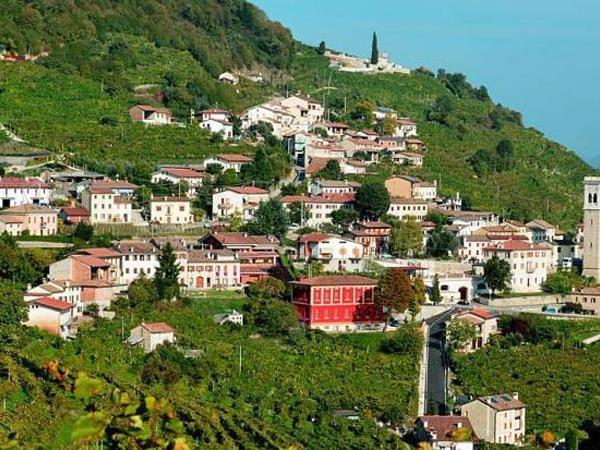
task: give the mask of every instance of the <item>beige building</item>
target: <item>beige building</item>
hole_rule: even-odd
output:
[[[153,351],[160,345],[167,343],[175,343],[175,336],[173,328],[164,322],[156,322],[154,323],[143,323],[139,326],[131,330],[130,336],[127,340],[128,343],[133,346],[141,346],[146,354]]]
[[[593,315],[600,315],[600,287],[596,286],[594,287],[585,287],[581,289],[575,291],[568,296],[568,302],[579,304],[582,306],[583,311],[589,313]]]
[[[0,233],[7,232],[8,235],[17,236],[21,235],[26,231],[33,236],[45,236],[56,235],[58,232],[58,215],[55,209],[32,205],[20,205],[0,211]]]
[[[90,223],[132,223],[132,202],[131,195],[138,187],[126,182],[117,182],[107,181],[92,183],[87,189],[82,192],[81,200],[82,206],[90,212]]]
[[[390,200],[390,206],[388,210],[388,214],[401,220],[406,220],[412,217],[413,218],[418,221],[423,221],[428,213],[428,204],[424,200],[416,198],[392,197]]]
[[[435,183],[424,182],[416,178],[408,176],[396,176],[387,179],[384,184],[390,195],[390,197],[411,198],[419,198],[425,200],[434,200],[437,196],[437,187]]]
[[[466,353],[472,352],[483,347],[488,343],[491,336],[498,333],[497,318],[485,309],[475,308],[461,313],[454,316],[453,320],[462,320],[473,326],[477,331],[477,338],[466,344],[462,351]]]
[[[500,444],[521,445],[525,432],[526,405],[518,399],[518,392],[511,395],[504,394],[495,396],[481,397],[461,407],[461,414],[469,419],[477,436],[481,439],[488,442]]]
[[[600,190],[600,177],[586,177],[584,183],[584,240],[583,263],[583,276],[593,277],[600,283]]]
[[[213,199],[212,212],[213,218],[225,218],[230,217],[235,213],[239,213],[245,221],[251,220],[262,202],[268,201],[269,197],[269,193],[267,190],[251,186],[226,187],[220,192],[213,194]]]
[[[150,198],[150,219],[151,223],[162,224],[188,224],[194,222],[193,216],[191,212],[190,199],[186,197],[172,196],[158,196]]]

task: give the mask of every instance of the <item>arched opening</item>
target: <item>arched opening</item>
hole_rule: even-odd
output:
[[[197,277],[196,282],[196,288],[201,289],[204,287],[204,278],[202,277]]]
[[[468,288],[466,287],[463,287],[459,288],[460,299],[461,301],[465,301],[468,300]]]

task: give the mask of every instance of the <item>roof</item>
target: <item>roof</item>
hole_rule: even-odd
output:
[[[0,215],[0,222],[8,224],[11,223],[22,223],[26,220],[24,217],[20,217],[9,215]]]
[[[306,171],[308,174],[312,174],[319,171],[324,168],[327,164],[328,160],[329,161],[334,159],[328,158],[312,157]]]
[[[94,279],[96,280],[85,280],[77,282],[73,282],[71,286],[77,287],[81,287],[102,288],[112,288],[112,284],[107,281],[101,280]]]
[[[93,193],[109,193],[113,190],[134,190],[138,188],[138,186],[134,184],[130,183],[126,181],[110,180],[101,180],[97,181],[93,181],[89,186],[89,190]]]
[[[346,164],[359,167],[366,167],[367,165],[364,161],[356,160],[346,160],[345,163]]]
[[[317,242],[328,239],[332,236],[329,235],[324,233],[309,233],[300,237],[298,240],[299,243],[316,242]]]
[[[122,254],[146,254],[157,253],[157,248],[148,242],[135,240],[124,240],[120,241],[113,242],[112,249]]]
[[[18,206],[11,207],[0,211],[0,214],[16,215],[21,214],[56,214],[56,210],[54,208],[44,207],[36,205],[23,204]]]
[[[171,114],[170,110],[169,110],[165,108],[159,108],[148,105],[136,105],[131,109],[136,108],[138,108],[144,111],[151,112],[159,112],[167,114]]]
[[[193,169],[187,168],[173,168],[167,167],[169,168],[163,168],[161,171],[174,177],[179,178],[203,178],[203,174]]]
[[[36,299],[30,302],[37,304],[53,309],[57,310],[62,311],[70,309],[74,307],[74,305],[65,301],[60,300],[49,297],[42,297]]]
[[[102,259],[98,258],[94,256],[84,255],[72,255],[71,257],[76,260],[82,263],[91,267],[99,267],[103,268],[110,267],[110,263],[109,263]]]
[[[448,416],[432,415],[430,416],[422,416],[418,417],[418,420],[429,433],[435,434],[436,438],[435,440],[442,440],[445,438],[449,438],[454,432],[460,428],[466,428],[470,430],[473,436],[474,435],[473,428],[468,417],[460,416]]]
[[[190,250],[188,253],[188,263],[207,262],[216,262],[219,261],[213,257],[215,256],[234,257],[234,252],[228,249],[224,249],[220,250]]]
[[[142,322],[141,327],[145,329],[151,333],[170,333],[174,332],[174,330],[171,326],[164,322],[155,322],[153,323],[143,323]]]
[[[232,186],[223,188],[226,190],[241,194],[254,195],[265,195],[269,193],[269,191],[264,189],[252,186]]]
[[[49,185],[39,179],[35,178],[28,178],[6,177],[0,177],[0,188],[26,188],[49,189]]]
[[[65,215],[70,216],[89,216],[91,215],[90,211],[85,208],[69,207],[65,207],[67,208],[61,208],[61,210]]]
[[[364,222],[360,222],[358,225],[368,229],[383,228],[384,228],[388,229],[392,227],[388,224],[380,221],[368,221]]]
[[[407,117],[401,117],[397,119],[397,123],[398,123],[401,125],[416,125],[416,122],[413,120]]]
[[[595,286],[593,287],[584,287],[580,289],[574,291],[573,294],[591,295],[592,296],[600,295],[600,286]]]
[[[381,134],[377,132],[374,129],[370,128],[369,129],[365,129],[358,131],[365,134],[373,136],[378,136]]]
[[[296,285],[319,286],[347,286],[352,285],[363,286],[361,285],[375,286],[378,284],[377,280],[362,276],[356,275],[340,275],[338,276],[323,276],[300,279],[291,283]]]
[[[316,203],[321,204],[345,204],[354,202],[355,198],[355,193],[332,193],[334,194],[314,195],[291,195],[282,197],[281,201],[285,204],[290,203],[296,203],[296,202],[312,204]]]
[[[491,242],[492,240],[486,236],[484,235],[472,235],[468,236],[465,236],[464,239],[465,242]]]
[[[151,204],[152,203],[177,202],[190,202],[190,198],[189,198],[185,196],[155,196],[150,199]]]
[[[482,323],[495,317],[491,313],[486,310],[479,308],[474,308],[473,310],[469,310],[459,313],[456,317],[456,319],[461,320],[465,320],[470,323],[474,325],[478,325]]]
[[[119,257],[120,255],[119,253],[109,248],[98,247],[96,248],[86,248],[78,250],[75,254],[83,255],[87,255],[94,256],[100,258],[115,257]]]
[[[398,197],[394,197],[390,198],[390,203],[393,204],[401,204],[420,205],[425,205],[428,203],[427,202],[421,199],[410,198]]]
[[[249,235],[243,232],[216,232],[205,236],[208,237],[212,237],[217,240],[223,245],[254,245],[252,246],[261,245],[273,246],[279,244],[279,240],[273,236],[269,235]]]
[[[500,395],[483,397],[479,397],[478,400],[497,411],[503,411],[507,410],[525,408],[525,404],[516,398],[511,395],[505,394]]]
[[[526,225],[527,228],[535,228],[545,230],[551,230],[556,228],[555,226],[546,221],[541,219],[537,219],[529,222]]]
[[[252,158],[249,157],[245,155],[237,154],[218,154],[214,157],[230,162],[248,163],[252,162]]]
[[[326,127],[331,128],[350,128],[350,126],[349,125],[345,123],[335,122],[325,122],[322,124]]]
[[[353,187],[357,188],[361,186],[361,183],[352,181],[334,180],[326,180],[318,179],[320,180],[315,180],[324,187]]]
[[[227,114],[231,113],[227,110],[218,108],[213,108],[209,109],[203,110],[196,112],[196,115],[203,114]]]
[[[491,246],[487,247],[486,250],[511,251],[521,251],[534,250],[538,251],[543,250],[548,250],[548,248],[544,246],[523,241],[519,240],[507,240]]]

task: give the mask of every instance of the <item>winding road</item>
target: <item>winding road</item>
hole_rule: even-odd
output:
[[[455,310],[451,309],[439,315],[427,320],[428,327],[427,344],[427,371],[425,391],[425,406],[427,414],[437,414],[444,415],[450,412],[446,410],[447,396],[447,377],[448,359],[446,350],[445,333],[445,323]]]

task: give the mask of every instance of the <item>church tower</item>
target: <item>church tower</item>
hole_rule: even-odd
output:
[[[584,181],[584,240],[583,263],[583,275],[595,278],[597,283],[600,283],[600,177],[586,177]]]

